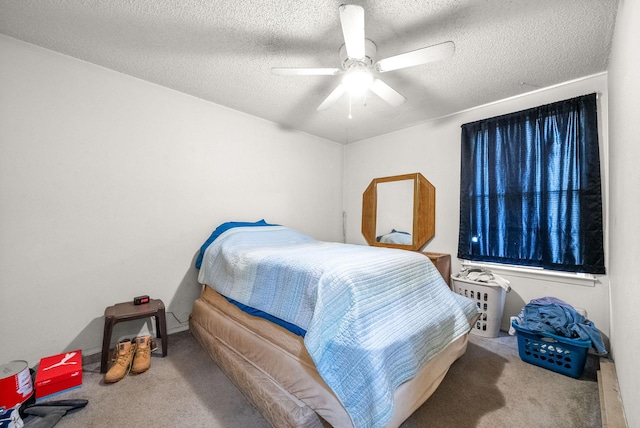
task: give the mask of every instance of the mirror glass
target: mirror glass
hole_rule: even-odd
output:
[[[372,181],[363,194],[362,225],[362,233],[369,245],[399,248],[418,251],[435,235],[435,187],[419,173],[377,178]]]
[[[406,234],[408,241],[398,242],[399,243],[411,244],[411,237],[413,226],[414,180],[411,179],[378,183],[376,187],[377,192],[376,221],[376,240],[380,241],[381,237],[387,236],[391,233],[402,233]],[[398,236],[399,240],[402,240],[402,236]]]

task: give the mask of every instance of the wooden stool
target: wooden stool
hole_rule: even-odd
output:
[[[162,340],[162,354],[164,358],[167,354],[168,340],[166,326],[165,308],[161,299],[152,299],[147,303],[139,305],[135,305],[131,302],[120,303],[110,306],[105,309],[105,319],[101,360],[101,373],[106,373],[112,332],[115,324],[119,322],[128,321],[150,317],[155,317],[156,329],[156,336]]]

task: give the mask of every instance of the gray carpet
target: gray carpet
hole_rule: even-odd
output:
[[[403,424],[402,428],[433,427],[541,427],[585,428],[601,426],[596,373],[598,362],[597,357],[589,355],[585,372],[581,379],[574,379],[522,362],[518,355],[516,338],[506,335],[495,338],[484,338],[471,335],[467,353],[455,363],[434,395]],[[164,359],[158,352],[153,355],[151,369],[146,373],[128,376],[116,384],[105,385],[99,372],[99,359],[95,356],[85,357],[83,387],[58,395],[54,399],[84,398],[89,400],[87,407],[64,417],[56,426],[61,428],[90,427],[252,427],[270,426],[210,359],[188,331],[169,336],[168,356]]]

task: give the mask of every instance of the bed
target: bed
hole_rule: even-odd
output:
[[[274,427],[397,427],[435,391],[450,367],[466,350],[468,333],[477,316],[477,309],[473,301],[453,293],[428,258],[418,253],[404,250],[323,242],[282,226],[257,223],[226,223],[217,228],[203,246],[197,261],[202,289],[200,297],[195,301],[190,319],[190,331],[213,359]]]

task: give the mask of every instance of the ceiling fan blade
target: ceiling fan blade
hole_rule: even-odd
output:
[[[380,72],[385,72],[419,65],[444,59],[452,56],[455,51],[455,44],[450,41],[401,54],[383,59],[377,62],[375,66],[376,70]]]
[[[351,59],[360,60],[364,60],[365,56],[365,39],[364,16],[364,10],[361,6],[355,5],[341,5],[339,8],[341,22],[347,56]]]
[[[319,111],[327,109],[333,105],[343,95],[345,91],[344,85],[342,83],[337,86],[321,104],[317,107],[317,111]]]
[[[392,106],[396,107],[406,102],[406,98],[378,78],[374,78],[374,80],[369,89]]]
[[[289,68],[285,67],[275,67],[271,69],[271,73],[278,75],[306,75],[310,76],[321,75],[335,75],[339,73],[341,69],[335,68],[313,68],[293,67]]]

